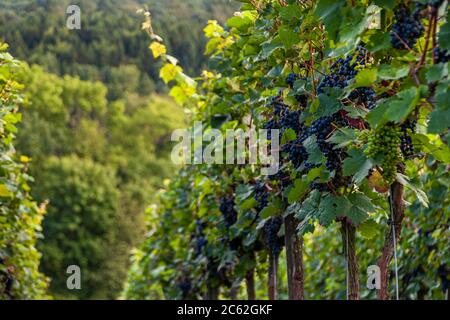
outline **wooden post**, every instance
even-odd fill
[[[269,300],[277,300],[278,296],[277,291],[277,284],[278,262],[278,256],[273,255],[272,252],[269,252],[269,258],[268,279],[268,290]]]
[[[346,272],[347,284],[348,300],[359,300],[360,298],[359,270],[356,254],[356,228],[345,218],[342,222],[341,231],[343,243],[344,253],[346,260],[347,268]]]
[[[288,292],[289,300],[304,300],[304,276],[303,253],[303,239],[298,237],[296,231],[298,223],[293,215],[289,215],[284,219],[285,231],[286,259],[287,267]]]
[[[389,276],[389,265],[393,257],[394,251],[394,238],[398,242],[401,233],[402,223],[404,216],[404,203],[403,199],[404,189],[403,185],[395,181],[390,188],[390,203],[393,217],[390,225],[386,233],[384,245],[382,249],[382,254],[378,262],[378,265],[380,269],[380,278],[381,286],[380,290],[377,290],[377,298],[381,300],[389,300],[389,294],[388,286]]]
[[[247,296],[248,300],[256,300],[256,294],[254,276],[254,269],[251,270],[246,273],[246,282]]]

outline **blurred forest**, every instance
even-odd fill
[[[42,254],[41,271],[51,279],[49,294],[62,298],[102,299],[119,297],[129,266],[130,250],[144,238],[144,212],[173,170],[169,157],[171,132],[176,128],[185,127],[187,119],[182,109],[165,95],[165,90],[159,79],[159,66],[149,54],[147,36],[140,29],[141,18],[135,13],[137,9],[147,5],[158,18],[156,25],[169,47],[189,73],[198,74],[206,62],[203,52],[206,42],[202,30],[209,19],[223,21],[238,8],[237,3],[221,0],[94,0],[84,0],[76,2],[81,7],[82,29],[71,31],[65,27],[66,17],[65,10],[70,1],[62,0],[1,0],[0,5],[0,40],[10,44],[10,52],[17,58],[26,62],[17,73],[18,81],[25,86],[25,98],[22,104],[23,121],[19,126],[16,146],[18,153],[30,161],[29,170],[34,179],[31,183],[31,192],[36,201],[47,205],[47,213],[43,223],[43,237],[37,245]],[[72,264],[79,265],[84,273],[81,291],[66,290],[66,267]]]

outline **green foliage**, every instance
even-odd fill
[[[112,102],[107,101],[107,88],[100,82],[83,81],[76,77],[67,76],[61,77],[48,73],[38,66],[24,66],[20,71],[20,77],[25,86],[25,98],[26,102],[21,129],[18,135],[18,149],[20,153],[29,155],[33,160],[30,170],[35,177],[33,195],[41,201],[48,200],[49,215],[45,224],[45,238],[39,242],[44,254],[44,271],[53,279],[50,291],[58,297],[75,298],[115,298],[121,291],[129,259],[129,251],[143,238],[143,214],[148,203],[154,200],[155,191],[162,186],[162,180],[170,175],[173,169],[169,160],[170,134],[175,128],[184,127],[185,115],[182,109],[169,99],[158,95],[141,98],[134,93],[127,93],[124,99]],[[65,289],[65,268],[71,264],[79,264],[93,278],[87,278],[82,291],[76,294]],[[82,233],[61,242],[59,237],[75,225]],[[103,192],[109,194],[109,203],[99,204]],[[91,242],[94,247],[92,252],[84,254]],[[88,187],[91,183],[100,189],[96,192]],[[61,196],[61,192],[66,192],[67,196]],[[99,176],[97,182],[94,174]]]
[[[222,298],[234,287],[239,288],[247,273],[255,270],[265,273],[270,248],[262,248],[261,243],[269,217],[294,215],[298,224],[298,236],[305,239],[306,291],[309,298],[345,298],[345,261],[335,253],[343,243],[336,239],[337,222],[353,225],[361,234],[355,254],[359,259],[362,273],[379,258],[389,217],[388,186],[396,181],[406,186],[427,213],[425,193],[413,179],[418,176],[422,154],[448,164],[448,127],[435,117],[448,114],[446,100],[448,88],[447,64],[437,64],[431,47],[446,29],[436,25],[436,34],[424,33],[410,51],[393,48],[389,41],[392,24],[385,21],[393,16],[393,5],[383,5],[382,22],[378,30],[368,27],[372,18],[371,1],[267,1],[244,3],[240,12],[228,20],[225,28],[211,20],[204,30],[208,38],[207,53],[211,55],[208,69],[195,81],[187,76],[176,60],[168,54],[160,36],[156,35],[148,13],[143,27],[152,40],[150,49],[163,63],[160,75],[171,88],[170,93],[175,100],[193,112],[193,119],[203,121],[205,129],[262,128],[269,120],[277,120],[272,100],[281,100],[289,111],[299,111],[302,128],[284,135],[282,145],[286,145],[320,120],[332,115],[347,121],[345,125],[333,123],[324,140],[341,153],[333,159],[338,165],[330,164],[317,131],[300,142],[308,157],[297,168],[292,160],[282,152],[280,176],[268,177],[260,176],[259,165],[226,166],[202,164],[183,168],[160,196],[160,201],[149,214],[151,235],[136,254],[125,293],[127,298],[208,298],[214,289],[221,290]],[[225,225],[219,206],[219,198],[225,194],[234,198],[237,220],[230,228]],[[403,157],[404,127],[409,120],[414,124],[415,135],[414,154]],[[434,298],[441,296],[432,290],[449,282],[434,279],[420,288]],[[373,98],[369,102],[352,98],[355,92],[373,92]],[[352,66],[356,74],[344,79],[346,71],[338,68],[346,63]],[[405,237],[399,245],[398,252],[407,252],[411,238]],[[442,215],[449,220],[448,208],[441,201],[436,201]],[[292,73],[299,75],[292,85],[286,84],[285,78]],[[362,297],[372,298],[375,293],[361,289]],[[397,172],[402,166],[407,166],[407,176]],[[438,24],[438,16],[431,16],[430,22]],[[413,290],[403,293],[409,297],[416,295]],[[277,236],[284,235],[282,227]],[[434,143],[437,153],[430,148]],[[327,89],[333,81],[338,83]]]
[[[45,175],[45,179],[39,179],[39,188],[36,188],[36,198],[43,200],[50,199],[47,215],[43,225],[45,241],[41,242],[40,249],[43,253],[42,271],[52,278],[50,289],[57,296],[75,296],[79,298],[114,298],[114,292],[120,290],[126,266],[123,259],[117,259],[116,255],[124,254],[120,247],[125,244],[118,238],[120,233],[128,230],[121,230],[124,226],[118,223],[119,219],[119,193],[113,170],[93,162],[73,156],[60,158],[47,158],[41,170]],[[81,290],[72,291],[66,288],[67,275],[65,271],[72,263],[81,267],[82,277]]]
[[[148,56],[146,36],[138,29],[140,19],[135,10],[144,4],[148,6],[160,17],[155,26],[160,30],[164,30],[163,37],[167,39],[170,50],[180,57],[180,62],[192,73],[198,73],[206,62],[202,52],[206,42],[201,32],[204,22],[212,18],[223,21],[236,9],[235,5],[224,0],[191,0],[187,1],[131,0],[96,1],[84,0],[76,3],[81,8],[82,30],[70,31],[63,27],[66,23],[64,13],[71,2],[67,0],[61,1],[21,1],[7,0],[0,3],[0,38],[14,44],[12,51],[21,59],[31,64],[39,64],[48,71],[60,75],[68,74],[92,81],[101,80],[108,87],[108,100],[115,100],[123,97],[127,91],[138,92],[144,96],[157,89],[161,92],[164,88],[158,80],[159,65]]]
[[[41,224],[45,211],[45,206],[39,207],[30,195],[30,189],[29,184],[32,178],[27,172],[29,159],[25,156],[19,157],[16,152],[14,147],[17,130],[17,123],[21,121],[21,115],[18,111],[18,107],[23,101],[22,91],[23,86],[17,82],[17,74],[20,64],[7,51],[7,45],[0,42],[0,175],[0,299],[42,299],[47,297],[46,292],[48,279],[38,271],[41,255],[36,248],[36,242],[42,231]]]

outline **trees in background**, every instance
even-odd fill
[[[77,77],[67,76],[61,77],[46,72],[40,67],[23,65],[19,76],[25,87],[25,97],[22,127],[18,135],[17,144],[20,153],[28,155],[32,160],[31,171],[34,175],[33,194],[39,201],[48,201],[48,213],[44,225],[44,238],[38,243],[43,255],[42,271],[52,279],[50,292],[58,297],[83,298],[114,298],[120,293],[129,263],[130,250],[141,240],[144,234],[143,214],[148,203],[152,201],[158,189],[163,186],[163,180],[169,177],[173,169],[169,157],[171,131],[184,126],[185,118],[183,110],[165,96],[152,95],[144,98],[132,92],[113,102],[107,100],[107,88],[100,82],[83,81]],[[72,264],[79,265],[84,276],[82,291],[68,291],[65,282],[66,277],[65,268]]]
[[[43,66],[47,71],[61,75],[77,75],[85,80],[99,80],[106,84],[108,90],[108,98],[112,100],[122,97],[125,92],[131,89],[145,95],[157,89],[161,92],[165,90],[158,77],[158,63],[151,58],[146,51],[147,45],[145,36],[139,29],[140,20],[136,10],[146,4],[161,17],[156,26],[163,31],[162,36],[168,40],[168,46],[177,56],[189,72],[198,73],[206,63],[203,53],[206,42],[202,32],[204,24],[210,19],[217,19],[223,22],[237,7],[237,3],[231,3],[227,0],[191,0],[187,1],[131,0],[96,1],[86,0],[78,1],[82,15],[82,29],[72,31],[65,28],[66,17],[65,12],[68,5],[72,4],[69,0],[59,1],[23,1],[5,0],[0,3],[0,37],[13,44],[12,50],[20,59]]]
[[[50,287],[50,291],[57,297],[75,297],[83,299],[91,298],[96,299],[115,298],[115,294],[122,289],[122,280],[126,273],[129,244],[120,233],[127,234],[138,231],[127,220],[133,217],[120,217],[120,195],[114,170],[90,160],[71,155],[59,158],[53,157],[47,157],[39,169],[41,173],[37,179],[36,197],[40,199],[49,199],[48,213],[43,225],[45,239],[40,242],[39,249],[43,253],[42,262],[42,271],[52,279]],[[66,285],[67,277],[66,268],[71,265],[78,265],[81,270],[81,290],[69,290]]]

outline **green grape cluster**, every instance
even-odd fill
[[[364,153],[370,158],[374,159],[381,155],[383,159],[381,166],[383,170],[382,174],[385,181],[389,184],[391,184],[395,181],[397,172],[397,165],[403,161],[403,157],[399,147],[401,143],[401,132],[400,128],[388,125],[386,125],[371,131],[368,140],[368,146]]]

